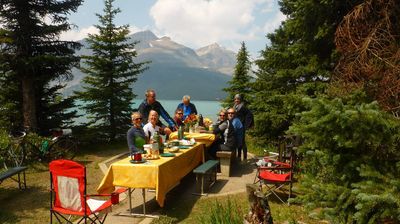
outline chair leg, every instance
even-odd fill
[[[26,178],[25,171],[23,171],[23,177],[24,183],[23,181],[24,185],[24,189],[28,188],[26,186]]]
[[[20,173],[17,174],[18,178],[18,182],[17,180],[18,184],[18,186],[20,190],[22,189],[21,186],[21,182]]]

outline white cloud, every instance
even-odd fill
[[[270,28],[263,25],[265,20],[272,27],[276,28],[277,20],[283,18],[279,15],[274,18],[270,18],[269,11],[265,9],[271,8],[276,0],[180,0],[158,0],[152,7],[150,11],[150,16],[154,19],[157,32],[169,36],[176,41],[194,47],[200,47],[215,42],[221,43],[225,42],[229,43],[259,39],[265,36],[265,28]]]
[[[79,29],[72,29],[66,32],[64,32],[60,35],[60,39],[63,40],[76,41],[81,40],[87,37],[89,33],[92,34],[97,34],[99,33],[96,27],[92,26],[90,26],[85,28]]]
[[[97,34],[99,33],[97,28],[94,26],[91,26],[80,29],[72,29],[68,31],[61,34],[60,37],[61,40],[65,40],[76,41],[81,40],[89,36],[87,35],[90,34]],[[129,29],[130,33],[135,33],[140,31],[143,30],[135,26],[129,26]]]

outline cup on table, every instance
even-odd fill
[[[135,161],[142,161],[142,154],[139,152],[135,152],[135,154],[134,152],[132,156],[131,154],[131,159]]]

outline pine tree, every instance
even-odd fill
[[[127,25],[117,27],[114,23],[115,17],[121,10],[113,7],[113,0],[105,0],[104,15],[97,14],[100,24],[95,26],[99,30],[99,34],[90,34],[87,40],[93,53],[91,56],[83,56],[85,66],[82,66],[81,70],[88,75],[83,80],[84,84],[83,91],[76,93],[78,98],[84,102],[83,108],[89,116],[89,126],[95,130],[98,136],[104,136],[111,139],[115,139],[117,135],[126,132],[127,128],[130,123],[130,114],[132,111],[132,104],[135,96],[130,87],[137,79],[137,75],[143,71],[145,63],[136,63],[132,60],[138,55],[134,48],[136,42],[130,42],[128,38],[129,30]]]
[[[306,96],[314,97],[324,92],[329,81],[337,59],[334,42],[334,36],[336,28],[345,14],[349,11],[356,0],[344,3],[336,1],[290,0],[280,0],[281,10],[287,17],[280,27],[267,36],[271,43],[262,51],[260,58],[255,62],[258,68],[256,72],[256,77],[252,90],[254,96],[251,104],[251,108],[255,116],[255,127],[252,132],[260,143],[270,142],[285,132],[293,121],[295,114],[304,110],[301,99]]]
[[[246,102],[247,102],[250,95],[250,86],[251,76],[249,75],[251,67],[250,57],[244,42],[242,42],[241,47],[237,55],[237,61],[232,79],[228,82],[229,86],[223,90],[229,94],[223,103],[224,108],[232,105],[235,94],[241,94]]]
[[[60,123],[51,123],[54,117],[59,115],[63,116],[70,103],[66,104],[60,104],[52,110],[47,110],[53,102],[47,100],[56,98],[54,88],[60,89],[61,85],[53,85],[53,83],[60,83],[71,78],[70,69],[79,62],[79,58],[74,55],[74,51],[80,47],[79,43],[58,40],[60,33],[70,29],[67,16],[70,13],[76,11],[82,0],[48,1],[40,1],[28,0],[24,1],[14,0],[2,0],[0,6],[0,24],[2,28],[0,34],[0,43],[1,49],[0,54],[1,86],[7,86],[8,91],[2,92],[1,103],[12,106],[17,112],[5,112],[3,117],[11,118],[16,122],[22,121],[23,126],[29,127],[33,130],[44,130],[44,127],[63,125],[64,120],[71,116],[59,118]],[[44,97],[45,92],[53,95],[50,97]],[[16,115],[20,117],[13,118]],[[63,102],[62,98],[59,102]]]
[[[368,103],[364,102],[367,98],[364,93],[360,95],[354,95],[343,99],[337,98],[333,99],[320,97],[316,99],[306,99],[305,103],[310,107],[299,115],[299,119],[290,128],[290,133],[302,136],[303,142],[297,153],[303,157],[301,164],[302,172],[298,187],[299,193],[295,200],[304,204],[306,208],[313,209],[318,208],[326,218],[335,223],[384,223],[384,219],[389,223],[396,223],[400,221],[400,181],[398,180],[400,160],[399,141],[400,125],[399,121],[389,114],[380,109],[377,102]]]

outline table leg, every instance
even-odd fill
[[[128,192],[129,204],[129,209],[130,209],[129,211],[132,215],[132,204],[131,199],[132,189],[130,188],[128,188]]]
[[[146,214],[146,205],[145,194],[145,190],[143,187],[142,191],[143,201],[143,213],[145,217]]]
[[[146,189],[144,188],[142,188],[143,206],[143,214],[141,214],[133,213],[132,208],[131,195],[134,189],[132,191],[132,188],[128,188],[128,192],[129,208],[129,212],[127,213],[119,213],[119,215],[123,216],[140,217],[158,218],[160,217],[157,215],[152,215],[146,214],[146,200],[145,193]]]

